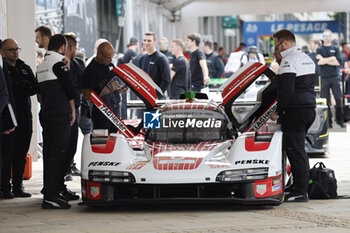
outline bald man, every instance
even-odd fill
[[[102,42],[98,47],[96,56],[90,63],[86,68],[83,75],[83,96],[84,100],[89,100],[91,95],[91,91],[95,91],[101,98],[111,109],[119,118],[120,115],[120,94],[126,91],[127,89],[119,85],[119,84],[115,77],[111,78],[111,71],[114,66],[111,62],[114,55],[114,50],[112,45],[108,42]],[[117,132],[117,128],[100,112],[100,110],[93,106],[91,119],[92,117],[93,129],[107,129],[111,132]],[[109,81],[109,88],[104,88]]]
[[[109,42],[106,39],[100,38],[96,40],[94,47],[94,54],[89,58],[88,59],[86,62],[86,66],[90,64],[91,61],[95,58],[97,54],[97,50],[100,44],[101,44],[105,42]]]
[[[2,55],[4,58],[4,64],[6,67],[6,74],[9,78],[16,107],[15,115],[17,122],[17,126],[14,132],[3,137],[3,160],[2,189],[4,194],[3,198],[24,197],[29,197],[32,195],[24,191],[22,184],[27,152],[28,152],[32,134],[32,122],[31,103],[30,96],[31,96],[37,93],[37,87],[34,75],[30,67],[23,62],[19,57],[20,49],[17,42],[12,39],[7,39],[3,41],[2,51]],[[11,166],[13,171],[12,184],[12,191],[11,188]]]

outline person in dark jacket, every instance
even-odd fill
[[[292,200],[302,202],[308,201],[308,197],[307,193],[308,189],[309,159],[305,149],[305,139],[306,133],[312,124],[315,118],[315,109],[316,105],[314,89],[315,83],[315,65],[311,58],[296,47],[295,36],[290,30],[282,29],[273,35],[275,46],[275,54],[276,60],[279,64],[279,68],[277,71],[277,113],[271,114],[271,118],[275,121],[278,117],[281,123],[283,135],[283,148],[290,162],[293,176],[293,190],[285,196],[286,200]]]
[[[68,46],[65,55],[70,61],[70,71],[71,79],[74,89],[75,94],[74,101],[76,116],[77,119],[71,127],[70,134],[68,153],[69,161],[70,161],[67,167],[67,174],[65,177],[65,181],[72,180],[72,175],[80,175],[80,171],[76,167],[74,161],[74,157],[76,152],[78,139],[78,123],[79,109],[81,101],[81,93],[79,83],[79,74],[83,72],[80,67],[80,65],[75,59],[77,48],[77,42],[75,34],[71,33],[67,33],[65,36]]]
[[[3,177],[2,188],[6,197],[11,198],[13,194],[15,197],[29,197],[32,195],[24,191],[23,184],[23,177],[26,161],[27,153],[29,149],[32,133],[32,122],[31,103],[30,96],[31,96],[37,93],[37,87],[34,75],[30,67],[23,62],[19,57],[20,48],[18,46],[17,42],[12,39],[6,39],[3,43],[2,53],[7,67],[7,71],[12,87],[16,107],[16,111],[15,113],[18,124],[13,134],[13,138],[14,142],[4,145],[5,149],[12,152],[3,154],[4,161],[3,170]],[[10,182],[11,172],[11,166],[13,175],[12,180],[12,195]],[[8,147],[14,147],[11,149],[6,149]]]
[[[67,46],[67,41],[64,36],[59,33],[51,37],[48,47],[48,51],[45,55],[44,61],[39,65],[37,70],[38,88],[39,92],[38,97],[41,107],[39,115],[40,122],[43,128],[43,148],[44,170],[44,186],[42,192],[45,196],[42,204],[42,208],[47,209],[67,209],[71,207],[68,201],[79,199],[79,196],[68,190],[64,184],[64,179],[69,161],[68,151],[71,126],[75,123],[75,103],[74,105],[75,94],[74,87],[71,80],[69,69],[69,62],[64,56]],[[64,62],[67,62],[68,67]]]
[[[211,40],[206,40],[204,41],[203,50],[205,54],[209,73],[209,78],[221,78],[224,72],[224,65],[222,60],[219,56],[213,49],[213,41]]]
[[[3,72],[3,60],[1,54],[0,52],[0,197],[3,195],[1,188],[2,184],[2,148],[1,144],[2,140],[2,112],[7,104],[9,99],[6,81]],[[2,40],[0,40],[0,51],[1,51],[2,44]]]

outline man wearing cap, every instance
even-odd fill
[[[120,64],[123,64],[128,63],[134,59],[137,55],[136,51],[137,51],[138,46],[138,42],[137,38],[133,37],[131,37],[129,41],[129,44],[127,45],[127,49],[123,57],[123,63]]]
[[[265,64],[264,56],[260,53],[259,54],[258,50],[256,46],[251,46],[248,48],[248,52],[243,54],[241,58],[241,66],[245,65],[248,62],[261,62],[259,63]]]

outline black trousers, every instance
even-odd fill
[[[57,198],[60,191],[64,190],[65,187],[64,182],[64,177],[66,173],[67,164],[69,163],[68,153],[67,152],[69,144],[70,131],[71,129],[69,115],[65,116],[46,118],[40,118],[40,121],[43,128],[43,149],[44,171],[44,186],[42,191],[45,199],[52,198]]]
[[[321,80],[321,97],[327,99],[328,110],[329,118],[329,123],[332,124],[332,117],[330,91],[331,89],[336,103],[336,122],[343,122],[343,116],[342,99],[342,95],[340,85],[340,81],[337,75],[334,77],[322,77]]]
[[[8,135],[3,134],[1,144],[2,142],[2,172],[1,176],[2,179],[1,184],[1,188],[3,192],[10,192],[11,190],[10,176],[11,170],[12,161],[14,145],[14,132],[13,132]]]
[[[76,116],[77,116],[76,120],[72,126],[71,125],[70,133],[68,151],[68,161],[66,173],[70,171],[71,167],[72,162],[73,164],[75,154],[76,154],[78,138],[78,132],[79,126],[78,128],[79,116],[79,109],[76,109]]]
[[[11,186],[10,182],[11,176],[11,166],[12,168],[12,182],[13,190],[16,191],[20,190],[22,185],[23,180],[23,176],[26,162],[26,156],[28,152],[32,135],[32,117],[22,118],[21,117],[17,119],[18,121],[18,125],[15,130],[9,135],[4,136],[3,145],[3,173],[2,182],[3,190],[7,191],[11,191]]]
[[[309,169],[309,159],[307,154],[305,150],[305,139],[306,133],[312,124],[315,118],[315,108],[301,108],[299,109],[287,109],[285,115],[281,117],[282,124],[283,138],[283,148],[288,158],[291,165],[291,169],[293,176],[293,183],[295,187],[296,192],[303,193],[308,191]]]

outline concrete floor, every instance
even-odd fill
[[[0,200],[0,232],[113,232],[229,232],[248,232],[293,233],[304,232],[350,233],[350,199],[318,200],[312,200],[307,203],[284,203],[279,206],[270,207],[258,206],[247,206],[227,204],[192,204],[174,205],[170,204],[108,207],[100,208],[90,208],[77,204],[81,201],[71,202],[72,206],[71,210],[44,210],[40,208],[42,197],[40,190],[42,186],[42,160],[33,163],[33,177],[29,180],[24,182],[26,189],[33,194],[32,198],[18,198],[10,200]],[[338,195],[350,195],[350,132],[348,123],[347,133],[343,130],[333,129],[330,133],[330,152],[328,156],[323,158],[315,157],[310,158],[310,166],[321,160],[326,166],[335,170],[335,174],[338,181]],[[69,189],[80,193],[80,177],[74,177],[73,181],[67,182]],[[76,158],[79,165],[80,160]]]

